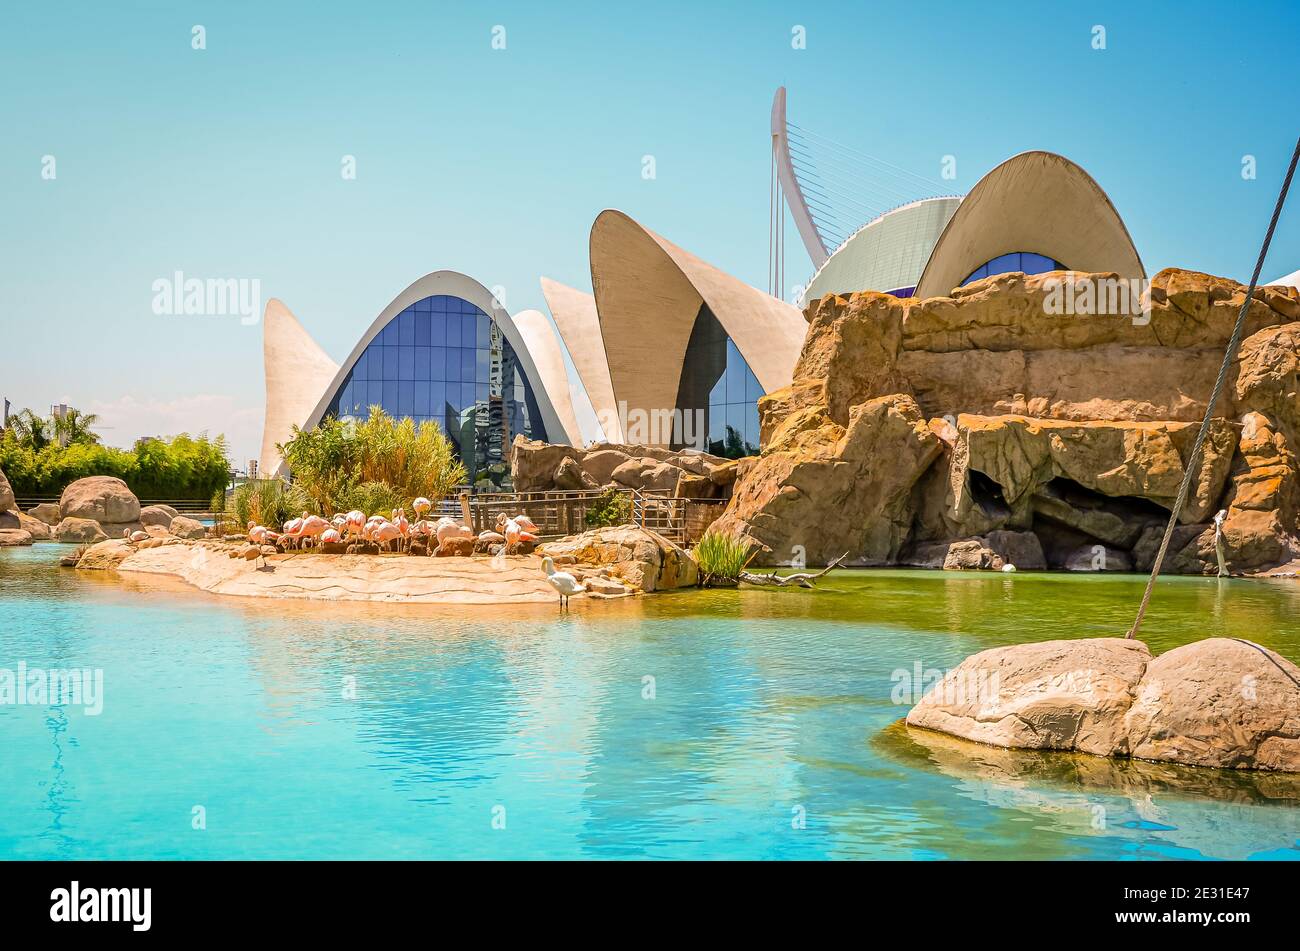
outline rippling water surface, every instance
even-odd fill
[[[908,709],[891,701],[903,671],[945,669],[981,648],[1042,638],[1123,634],[1144,579],[889,571],[836,573],[819,590],[686,592],[622,602],[578,603],[563,617],[554,607],[437,609],[216,598],[165,580],[124,580],[54,568],[59,546],[0,550],[0,668],[99,668],[104,672],[104,711],[91,717],[78,707],[0,706],[0,858],[1243,858],[1300,858],[1300,779],[993,750],[906,730],[895,723]],[[1217,633],[1247,637],[1300,661],[1300,589],[1296,583],[1162,579],[1144,634],[1154,652]]]

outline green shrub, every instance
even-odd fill
[[[364,501],[371,505],[388,497],[376,486],[386,486],[400,501],[397,506],[407,506],[414,497],[425,496],[435,504],[466,479],[466,468],[456,458],[452,444],[433,421],[416,424],[409,416],[397,421],[376,404],[366,420],[343,422],[331,416],[309,431],[294,427],[290,441],[279,447],[296,483],[313,499],[312,509],[324,516],[364,505],[348,505],[347,500]]]
[[[706,586],[721,585],[736,585],[741,572],[747,564],[750,557],[749,546],[733,537],[709,529],[694,547],[693,554],[699,570],[701,584]]]
[[[182,434],[170,439],[142,439],[130,450],[108,447],[86,440],[74,442],[62,447],[56,442],[46,442],[39,447],[23,439],[19,431],[10,428],[0,438],[0,466],[19,495],[55,496],[70,483],[86,476],[114,476],[122,479],[138,497],[149,499],[208,500],[229,481],[229,464],[224,437],[191,436]]]
[[[222,523],[223,530],[234,533],[245,532],[250,521],[279,532],[285,522],[312,508],[312,500],[302,489],[280,479],[250,480],[236,487],[225,510]]]
[[[625,524],[632,520],[632,502],[628,493],[614,489],[608,489],[593,501],[592,505],[586,510],[585,523],[592,527],[606,527]]]
[[[339,512],[358,510],[369,516],[379,514],[388,517],[392,510],[399,508],[409,508],[411,500],[415,497],[405,498],[398,490],[384,482],[364,482],[347,489],[337,500]]]

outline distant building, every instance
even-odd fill
[[[258,477],[258,459],[250,459],[248,462],[247,470],[248,480],[256,480]]]

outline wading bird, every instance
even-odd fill
[[[574,594],[583,593],[588,589],[579,583],[572,573],[556,571],[551,557],[547,556],[543,560],[542,566],[547,576],[547,583],[559,593],[561,610],[567,607],[569,597]]]

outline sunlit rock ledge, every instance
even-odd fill
[[[1045,641],[995,648],[970,656],[930,689],[906,716],[907,726],[932,730],[997,747],[1067,751],[1222,768],[1300,772],[1300,668],[1272,650],[1239,638],[1210,638],[1184,645],[1153,658],[1143,641],[1116,638]]]
[[[209,593],[265,598],[445,604],[484,604],[499,605],[556,602],[558,592],[548,584],[541,557],[548,555],[588,589],[580,597],[607,599],[694,585],[696,579],[695,564],[684,550],[653,532],[631,525],[590,531],[541,546],[537,554],[460,557],[423,557],[400,554],[327,554],[310,551],[259,555],[245,544],[158,536],[136,545],[120,539],[102,541],[79,553],[73,562],[78,570],[114,570],[127,574],[169,575]]]

